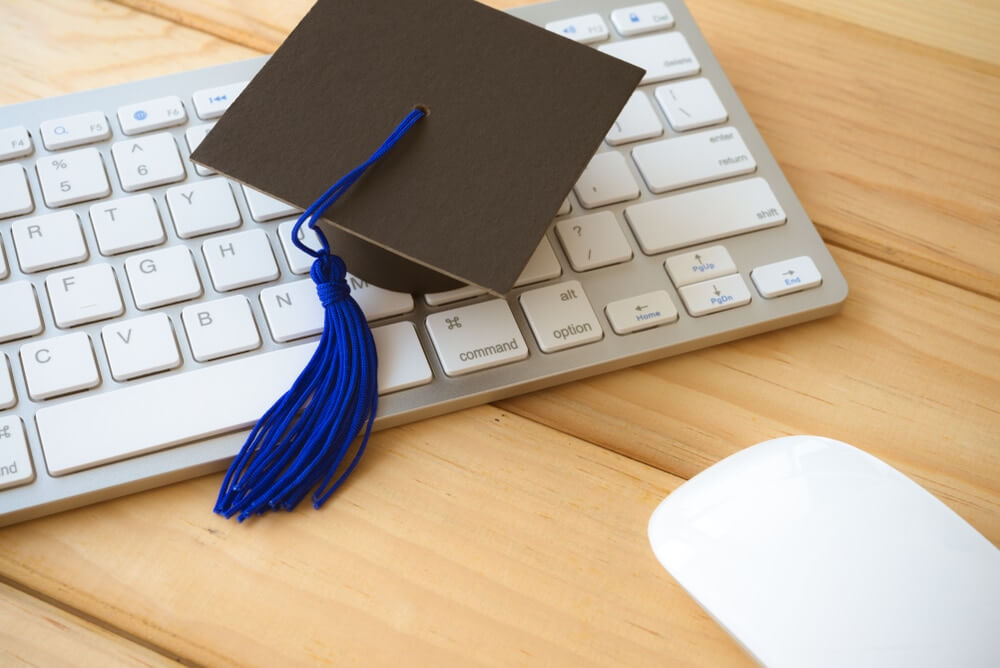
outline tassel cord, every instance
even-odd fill
[[[238,521],[276,509],[292,510],[312,490],[313,507],[319,508],[339,488],[359,463],[371,433],[378,406],[377,354],[370,328],[358,303],[351,297],[343,261],[331,252],[326,235],[316,226],[323,215],[374,163],[381,159],[426,112],[415,108],[370,157],[339,180],[305,210],[292,228],[292,243],[315,259],[310,273],[324,309],[324,328],[315,351],[301,374],[255,425],[225,476],[214,511],[226,517],[237,516]],[[316,233],[321,249],[307,247],[299,237],[303,223]],[[345,470],[337,475],[359,433],[362,438]]]
[[[331,305],[334,313],[328,311],[321,341],[304,372],[258,424],[248,441],[254,445],[266,443],[272,435],[285,434],[284,440],[296,441],[332,419],[328,432],[328,441],[339,442],[358,432],[362,421],[367,419],[367,429],[351,464],[330,488],[323,491],[347,453],[346,449],[339,451],[328,467],[323,461],[323,444],[316,439],[306,439],[303,450],[297,453],[290,449],[263,454],[247,464],[240,477],[254,482],[249,488],[234,484],[231,491],[238,497],[258,500],[240,511],[240,518],[262,513],[269,509],[281,507],[291,510],[318,481],[321,468],[329,471],[312,499],[317,508],[333,493],[353,470],[363,453],[377,405],[376,375],[368,371],[368,355],[374,360],[374,344],[366,335],[363,314],[353,300],[343,300]],[[356,406],[371,406],[368,410],[359,411],[350,406],[341,411],[332,410],[329,399],[337,397],[357,397]],[[335,380],[318,373],[308,373],[312,369],[329,369]],[[360,396],[358,384],[365,378],[371,379]],[[256,451],[252,447],[241,453],[241,461]],[[348,352],[348,359],[338,360],[337,351]],[[230,503],[230,508],[227,517],[238,512]],[[281,490],[302,490],[299,495]],[[276,422],[270,419],[276,415],[283,416]],[[335,342],[323,341],[331,336],[336,338]],[[351,422],[345,425],[344,418],[350,416]],[[366,350],[359,355],[359,345]],[[346,323],[346,327],[339,327],[336,323]],[[287,477],[297,471],[294,478]]]
[[[324,234],[317,228],[317,224],[323,213],[375,163],[383,157],[426,113],[422,108],[414,108],[379,148],[363,163],[353,169],[322,194],[297,220],[292,231],[292,242],[299,249],[315,258],[332,253],[329,244]],[[319,251],[312,249],[299,239],[301,226],[307,222],[309,227],[315,231],[323,248]]]

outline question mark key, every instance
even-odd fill
[[[632,249],[614,212],[604,211],[597,213],[558,221],[555,226],[556,234],[574,271],[584,271],[631,260],[633,256]]]

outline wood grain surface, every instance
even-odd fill
[[[8,666],[21,665],[51,666],[67,664],[101,666],[161,666],[174,665],[174,661],[104,628],[82,619],[78,616],[0,582],[0,659],[0,665]]]
[[[648,547],[644,527],[655,504],[685,479],[740,448],[787,433],[818,433],[854,443],[891,463],[931,490],[995,543],[1000,545],[1000,46],[1000,5],[963,0],[947,3],[786,0],[689,1],[689,6],[759,128],[831,248],[852,289],[842,313],[831,318],[379,433],[362,465],[340,495],[319,514],[307,508],[280,519],[237,526],[207,512],[220,478],[212,476],[0,530],[0,584],[0,620],[0,663],[16,665],[194,664],[221,665],[750,665],[747,657],[660,568]],[[309,6],[308,0],[127,0],[129,7],[104,0],[13,0],[0,7],[0,105],[244,58],[273,49]]]

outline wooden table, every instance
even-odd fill
[[[846,274],[852,292],[840,316],[379,433],[362,465],[340,495],[319,514],[307,508],[286,517],[239,526],[208,512],[220,477],[212,476],[0,530],[0,663],[250,664],[565,665],[746,664],[749,659],[678,587],[655,561],[644,534],[648,517],[661,498],[698,471],[747,445],[789,433],[818,433],[853,443],[889,462],[925,486],[994,542],[1000,544],[1000,51],[1000,5],[963,0],[948,3],[851,0],[690,0],[690,7],[736,88]],[[230,61],[272,50],[308,7],[310,1],[146,0],[7,0],[0,11],[1,104]]]

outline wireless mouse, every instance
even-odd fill
[[[769,666],[1000,666],[1000,551],[959,516],[916,483],[877,458],[842,442],[814,436],[792,436],[764,442],[732,455],[689,480],[662,501],[651,517],[648,534],[655,556],[680,585],[760,663]]]

